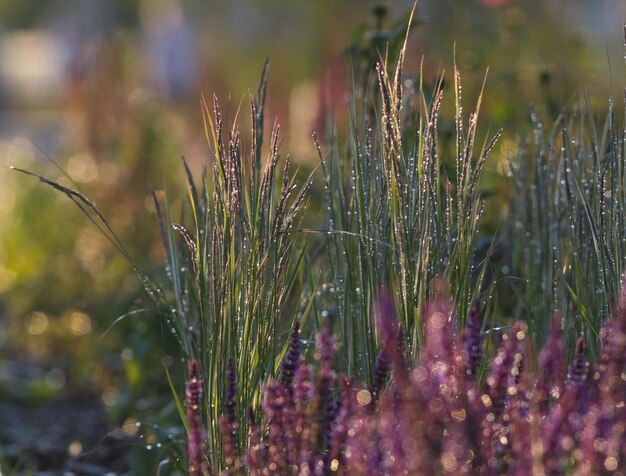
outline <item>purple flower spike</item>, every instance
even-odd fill
[[[232,359],[229,359],[227,363],[226,378],[227,382],[225,408],[224,416],[218,421],[223,440],[223,455],[225,470],[221,475],[224,476],[238,474],[241,464],[240,458],[238,456],[238,442],[237,435],[238,425],[236,417],[236,412],[237,378]]]
[[[431,384],[436,386],[445,385],[450,374],[453,370],[454,358],[454,340],[452,334],[451,323],[449,318],[450,314],[450,310],[444,301],[435,301],[434,305],[429,306],[425,315],[425,343],[422,352],[422,365],[427,368],[430,376]]]
[[[225,413],[228,423],[232,425],[236,423],[236,407],[237,385],[237,378],[232,359],[229,359],[227,365],[226,377],[227,379],[226,396],[225,409]]]
[[[236,438],[237,432],[237,423],[231,424],[226,416],[221,416],[219,419],[218,424],[222,437],[223,442],[222,447],[222,456],[225,468],[220,475],[225,476],[238,475],[241,468],[241,462],[237,452],[237,442]]]
[[[294,400],[297,405],[299,404],[306,405],[313,397],[314,388],[312,383],[313,371],[310,365],[307,365],[302,362],[295,372],[294,381]]]
[[[294,376],[293,402],[294,408],[293,427],[297,437],[298,457],[291,460],[297,462],[299,469],[298,474],[306,474],[310,467],[310,462],[313,452],[313,438],[314,438],[312,425],[308,422],[307,411],[310,402],[313,398],[314,393],[313,376],[313,371],[312,367],[301,362]]]
[[[483,400],[493,418],[500,418],[504,410],[507,397],[512,393],[517,391],[516,386],[517,385],[523,361],[523,356],[518,348],[518,341],[525,333],[521,325],[517,323],[509,334],[503,334],[489,374],[486,380],[487,388],[486,396]]]
[[[376,321],[377,331],[382,347],[382,354],[379,358],[384,358],[388,367],[390,366],[393,371],[396,382],[404,389],[408,384],[408,376],[407,367],[404,351],[404,334],[402,326],[399,325],[396,319],[396,313],[394,301],[392,295],[386,291],[382,291],[379,296],[376,308]],[[380,365],[378,361],[376,365]]]
[[[288,432],[285,408],[287,401],[284,388],[277,382],[270,382],[264,390],[264,397],[262,405],[265,413],[265,418],[267,426],[267,444],[268,464],[275,474],[288,474],[287,445],[286,436]]]
[[[266,459],[267,455],[266,448],[262,440],[262,429],[256,425],[256,419],[253,407],[249,407],[248,412],[249,427],[248,442],[248,448],[244,460],[248,473],[252,476],[257,476],[261,475],[266,464]]]
[[[300,328],[300,324],[298,320],[296,320],[293,325],[290,339],[288,349],[282,363],[281,374],[281,384],[291,392],[295,372],[298,367],[301,353]]]
[[[521,378],[524,362],[523,344],[526,336],[525,326],[518,321],[513,327],[510,333],[502,335],[502,340],[498,349],[489,375],[486,380],[487,390],[481,399],[487,411],[483,424],[483,434],[488,443],[483,446],[484,456],[488,469],[487,474],[518,474],[513,472],[514,466],[524,468],[525,457],[529,454],[527,440],[524,436],[530,433],[526,417],[528,412],[524,386]]]
[[[576,343],[575,357],[570,367],[568,374],[568,382],[575,383],[582,382],[587,378],[588,370],[588,363],[585,357],[584,352],[584,348],[585,342],[583,337],[579,337]]]
[[[468,317],[466,328],[466,332],[464,340],[464,346],[467,357],[466,370],[467,376],[474,377],[477,375],[479,367],[483,358],[483,344],[482,321],[480,301],[476,301],[472,308]]]
[[[380,397],[380,393],[382,392],[386,384],[390,369],[389,363],[385,353],[381,351],[378,355],[374,369],[374,375],[371,387],[370,388],[371,400],[367,407],[372,412],[376,407]]]
[[[546,402],[550,399],[558,400],[561,390],[565,365],[564,364],[564,344],[561,331],[562,323],[561,315],[555,314],[552,319],[551,330],[548,338],[539,356],[539,364],[542,374],[537,386],[540,402]]]
[[[321,366],[316,385],[315,394],[315,409],[317,417],[316,429],[317,429],[316,441],[318,451],[326,451],[329,447],[332,428],[336,415],[336,403],[331,394],[331,390],[335,379],[335,375],[332,369],[332,360],[334,353],[334,340],[330,332],[329,325],[325,325],[316,337],[316,341],[318,356]],[[312,466],[323,465],[323,462],[315,461]]]
[[[330,448],[329,460],[331,468],[335,471],[344,466],[345,453],[347,441],[352,419],[355,413],[355,404],[356,400],[354,394],[353,381],[349,378],[343,376],[340,380],[341,390],[341,401],[339,413],[336,420],[336,424],[333,430]]]
[[[199,372],[199,365],[196,360],[192,360],[189,365],[189,377],[186,388],[187,406],[187,418],[189,426],[188,443],[188,469],[190,475],[205,475],[210,474],[204,452],[205,438],[205,431],[200,414],[203,391],[202,383]]]

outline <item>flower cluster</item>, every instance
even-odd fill
[[[426,313],[425,336],[418,361],[411,368],[404,353],[404,332],[396,321],[392,302],[385,297],[378,305],[378,329],[382,346],[371,385],[359,388],[351,379],[333,372],[334,341],[327,326],[317,336],[318,373],[303,361],[299,336],[299,324],[295,324],[279,380],[268,382],[263,391],[263,424],[252,425],[242,463],[228,462],[226,474],[268,475],[360,475],[519,474],[572,475],[626,474],[626,298],[622,299],[620,312],[607,322],[602,332],[603,346],[598,364],[593,365],[585,359],[583,338],[577,341],[573,363],[566,369],[560,317],[554,317],[551,333],[539,358],[536,372],[529,358],[526,325],[518,322],[498,337],[490,363],[485,361],[480,308],[472,309],[466,329],[456,335],[453,315],[444,301],[432,303]],[[194,455],[199,443],[190,441],[190,458]],[[479,367],[485,369],[479,379]]]
[[[201,416],[203,390],[202,383],[199,372],[199,364],[195,359],[189,362],[189,376],[186,388],[187,407],[188,435],[188,471],[190,475],[204,475],[208,474],[208,466],[204,452],[205,446],[205,432]]]

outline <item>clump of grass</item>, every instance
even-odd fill
[[[279,149],[279,126],[275,125],[270,136],[268,158],[264,161],[264,104],[267,64],[256,97],[250,99],[251,141],[247,148],[242,145],[237,123],[227,130],[216,98],[211,109],[206,101],[202,102],[211,158],[208,173],[203,177],[201,188],[197,187],[186,165],[190,219],[187,225],[173,223],[167,202],[163,213],[157,200],[164,245],[167,251],[171,304],[167,317],[188,359],[194,359],[204,375],[205,403],[203,415],[208,425],[210,463],[220,466],[222,449],[235,452],[248,427],[247,417],[234,421],[234,408],[246,408],[258,400],[261,383],[278,369],[278,357],[284,349],[286,334],[298,313],[306,244],[295,232],[306,198],[310,179],[298,187],[290,170],[290,159],[281,160]],[[230,416],[224,424],[231,429],[228,437],[220,438],[218,415],[226,408]],[[232,393],[233,375],[237,375],[237,393]],[[227,373],[232,379],[220,378]]]
[[[476,144],[476,130],[482,94],[467,122],[463,114],[460,73],[454,70],[456,155],[450,160],[443,156],[439,141],[438,120],[443,97],[443,74],[436,84],[432,98],[427,101],[421,82],[405,81],[403,69],[406,40],[394,67],[381,58],[364,90],[355,90],[350,108],[351,129],[349,149],[345,156],[338,152],[339,147],[332,141],[326,154],[317,140],[326,193],[327,227],[326,233],[331,279],[335,287],[345,368],[353,375],[373,381],[377,350],[375,329],[370,316],[380,288],[388,288],[392,290],[406,334],[409,352],[416,357],[422,338],[422,309],[434,293],[433,283],[437,278],[449,287],[453,300],[451,311],[458,313],[462,325],[469,315],[471,304],[480,298],[482,273],[476,266],[474,251],[483,204],[479,183],[484,164],[500,133],[478,148]]]
[[[564,317],[568,339],[573,342],[582,334],[595,355],[598,349],[600,327],[616,310],[626,254],[626,187],[624,163],[624,131],[618,131],[612,98],[603,130],[599,130],[591,108],[582,101],[569,113],[563,112],[552,129],[547,132],[536,114],[531,115],[536,130],[533,140],[522,146],[518,157],[510,162],[512,182],[515,190],[510,208],[509,224],[512,259],[511,274],[524,279],[510,282],[518,299],[516,316],[528,322],[530,332],[537,341],[542,342],[548,337],[550,323],[544,317],[558,311]]]

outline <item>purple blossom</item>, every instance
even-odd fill
[[[253,408],[251,406],[248,410],[249,430],[247,446],[247,451],[244,460],[245,465],[248,471],[251,476],[258,476],[262,474],[267,462],[266,447],[263,441],[261,428],[257,426],[255,413]]]
[[[585,342],[583,337],[579,337],[576,343],[574,359],[571,364],[568,373],[568,383],[577,383],[586,380],[589,372],[589,365],[585,357],[584,350]]]
[[[281,380],[268,382],[263,391],[263,426],[256,427],[253,414],[244,462],[246,471],[253,475],[289,474],[304,475],[332,474],[365,476],[390,474],[421,475],[449,474],[522,475],[531,474],[560,475],[614,474],[626,465],[626,450],[623,376],[626,345],[626,312],[620,313],[606,324],[603,334],[605,342],[599,364],[592,368],[584,357],[584,340],[578,340],[574,359],[564,382],[563,342],[559,323],[555,318],[545,349],[540,354],[537,372],[528,364],[527,333],[524,323],[517,323],[501,336],[493,357],[485,362],[486,377],[483,383],[468,368],[476,368],[479,348],[468,346],[468,340],[477,338],[479,325],[470,318],[464,335],[453,336],[451,314],[442,300],[427,307],[424,344],[416,364],[409,370],[404,356],[402,328],[396,324],[392,305],[388,302],[378,305],[379,331],[383,347],[376,364],[375,381],[370,387],[361,387],[350,378],[336,375],[333,369],[334,341],[326,325],[317,336],[317,373],[299,357],[293,375],[291,396]],[[382,391],[388,367],[392,367],[391,392]],[[225,459],[229,458],[230,447],[224,446]]]
[[[564,373],[565,365],[564,360],[565,348],[561,331],[562,323],[562,318],[558,315],[554,315],[552,319],[550,334],[539,356],[538,360],[541,376],[538,382],[537,387],[538,397],[542,405],[547,405],[550,399],[557,400],[560,394],[564,380]]]
[[[355,406],[356,400],[354,385],[353,381],[345,376],[340,379],[341,391],[341,405],[332,434],[329,457],[329,466],[337,470],[344,467],[345,463],[345,455],[347,439],[351,428],[352,418],[354,417],[356,410]]]
[[[188,440],[188,470],[190,475],[204,475],[209,474],[208,466],[204,452],[205,448],[205,431],[200,414],[202,406],[203,389],[199,371],[199,363],[195,360],[191,360],[189,364],[189,376],[186,387],[187,407],[187,419],[189,427]]]
[[[241,464],[238,452],[238,442],[237,437],[238,425],[236,415],[237,381],[234,365],[232,359],[229,359],[227,363],[226,377],[227,381],[224,415],[220,418],[218,422],[223,441],[222,448],[225,471],[221,472],[223,476],[238,474]]]
[[[229,424],[232,425],[236,424],[236,413],[237,391],[237,377],[232,358],[227,361],[226,379],[227,379],[225,406],[225,415]]]
[[[422,350],[423,358],[431,362],[443,362],[448,363],[452,361],[451,357],[454,349],[454,342],[452,334],[451,317],[450,307],[442,300],[431,303],[427,308],[425,315],[425,327],[424,334],[425,344]]]
[[[296,320],[293,325],[287,351],[285,356],[281,365],[281,382],[283,386],[291,391],[294,375],[299,363],[301,352],[300,329],[300,324],[298,320]]]
[[[286,437],[286,433],[288,428],[286,418],[285,409],[288,399],[284,387],[277,382],[270,382],[264,389],[263,407],[268,434],[267,437],[267,467],[275,474],[287,474],[289,470],[289,466],[287,456],[287,447],[288,441]]]
[[[381,351],[378,355],[377,358],[374,369],[374,375],[372,383],[369,390],[371,395],[371,400],[368,406],[369,409],[373,411],[376,407],[381,393],[384,389],[389,373],[390,367],[385,353]]]
[[[314,413],[316,416],[314,422],[314,427],[316,446],[316,453],[311,463],[311,467],[316,474],[322,468],[326,468],[328,463],[327,458],[321,455],[328,453],[330,446],[333,425],[337,414],[337,403],[332,394],[332,389],[335,379],[335,375],[332,369],[332,361],[334,354],[334,348],[335,344],[334,339],[330,333],[330,326],[326,323],[316,336],[317,353],[316,355],[320,363],[320,371],[318,375],[313,402]]]
[[[335,341],[330,331],[330,326],[327,321],[322,327],[322,328],[316,335],[316,359],[320,362],[321,372],[325,374],[332,373],[332,361],[334,354]]]
[[[313,373],[313,368],[309,365],[301,363],[295,373],[294,380],[294,399],[297,405],[307,404],[313,397],[314,391],[314,387],[312,383]]]
[[[467,355],[467,361],[466,365],[467,375],[475,377],[483,358],[483,345],[482,322],[482,316],[480,302],[476,301],[469,314],[466,326],[466,332],[464,338],[464,348]]]

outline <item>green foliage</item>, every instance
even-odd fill
[[[609,316],[615,313],[623,276],[626,253],[626,239],[624,227],[626,220],[626,186],[624,166],[624,132],[618,130],[612,98],[609,103],[607,118],[601,131],[588,103],[582,98],[572,111],[563,113],[550,131],[546,131],[536,114],[532,115],[535,130],[534,139],[521,147],[518,157],[510,162],[511,181],[515,189],[509,215],[512,256],[511,274],[523,279],[511,282],[518,299],[517,317],[526,319],[531,333],[541,343],[547,335],[550,313],[557,312],[565,316],[567,335],[573,342],[580,334],[585,336],[597,355],[599,330]]]
[[[453,312],[459,313],[463,325],[473,302],[480,298],[482,274],[486,268],[474,270],[474,250],[482,208],[479,182],[483,166],[498,137],[499,133],[478,151],[474,151],[477,120],[481,102],[480,98],[466,125],[462,112],[460,74],[455,69],[456,153],[454,157],[444,157],[439,142],[438,118],[443,97],[443,75],[429,103],[421,86],[406,91],[403,82],[403,65],[406,43],[400,52],[393,78],[387,73],[388,67],[380,63],[376,67],[377,75],[364,90],[356,89],[351,107],[351,136],[349,152],[344,156],[339,153],[337,144],[332,143],[325,158],[318,143],[325,184],[328,219],[327,244],[337,302],[345,364],[350,374],[364,377],[370,382],[377,352],[376,333],[371,317],[373,305],[381,288],[389,288],[396,299],[402,322],[407,330],[409,350],[416,357],[422,331],[421,321],[424,306],[436,291],[436,281],[452,292],[454,301]]]
[[[251,143],[246,151],[241,142],[237,123],[228,131],[222,121],[222,116],[215,98],[212,111],[204,100],[203,107],[207,138],[211,151],[211,166],[198,189],[184,161],[187,178],[189,225],[174,223],[167,198],[163,209],[155,197],[167,259],[168,290],[156,289],[154,295],[172,332],[177,337],[187,359],[197,359],[204,376],[205,394],[209,403],[204,414],[209,424],[209,453],[218,463],[221,445],[217,430],[218,415],[223,411],[225,388],[224,376],[228,359],[233,359],[240,379],[237,405],[246,408],[257,403],[262,382],[275,371],[286,339],[285,333],[298,313],[307,245],[295,231],[303,208],[310,179],[300,188],[290,174],[288,157],[282,167],[279,151],[279,127],[275,125],[269,141],[269,156],[264,161],[264,106],[267,64],[256,97],[250,100],[252,126]],[[248,424],[245,416],[239,423],[239,431],[245,436]]]

